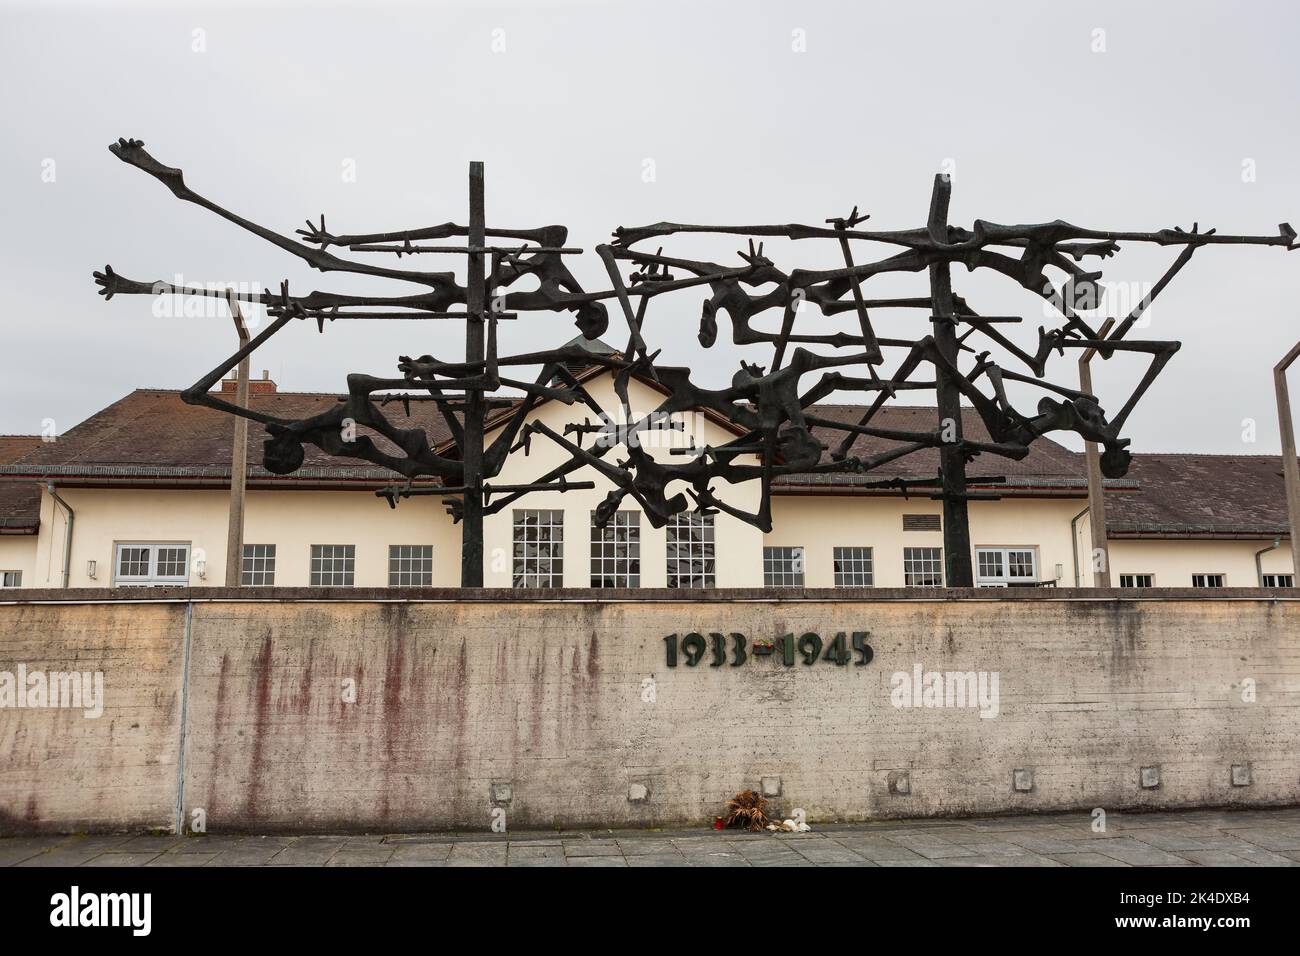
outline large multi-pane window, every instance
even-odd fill
[[[1202,573],[1192,575],[1192,586],[1195,588],[1221,588],[1225,587],[1225,575],[1220,573]]]
[[[667,553],[667,587],[672,588],[711,588],[715,586],[715,539],[714,516],[692,512],[676,514],[666,527]]]
[[[390,545],[389,550],[389,562],[388,583],[390,587],[405,586],[427,587],[432,585],[432,545]]]
[[[989,587],[1003,587],[1016,584],[1033,582],[1037,580],[1036,558],[1035,551],[1031,548],[985,548],[976,548],[977,570],[976,586]]]
[[[310,584],[314,586],[353,586],[355,579],[355,545],[311,545],[311,561]]]
[[[1154,587],[1154,575],[1146,573],[1119,574],[1119,584],[1121,588],[1150,588]]]
[[[183,586],[188,583],[189,545],[169,543],[126,543],[116,545],[114,568],[114,586]]]
[[[804,585],[804,549],[800,547],[763,547],[764,584],[768,587],[800,587]]]
[[[513,544],[513,583],[515,587],[537,587],[546,588],[563,586],[563,510],[514,510],[513,515],[512,540]]]
[[[905,547],[904,552],[904,584],[909,587],[943,587],[943,567],[942,548],[934,547]]]
[[[835,547],[833,551],[834,583],[836,587],[873,587],[873,553],[871,547]]]
[[[594,510],[591,515],[590,572],[590,586],[594,588],[632,588],[640,586],[640,511],[616,511],[603,528],[598,526]]]
[[[19,570],[11,571],[0,571],[0,587],[7,588],[16,588],[21,586],[22,572]]]
[[[276,544],[244,544],[243,549],[241,584],[246,587],[273,586],[275,582]]]
[[[1262,577],[1262,586],[1266,588],[1287,588],[1294,587],[1294,573],[1283,573],[1281,574],[1264,574]]]

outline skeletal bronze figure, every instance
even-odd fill
[[[709,226],[666,223],[615,229],[613,243],[596,246],[611,288],[586,292],[563,261],[576,253],[562,225],[523,229],[489,227],[484,220],[482,163],[470,164],[470,220],[407,231],[335,236],[321,218],[289,238],[232,213],[187,187],[181,170],[160,164],[134,139],[109,146],[114,155],[159,180],[179,199],[195,203],[325,272],[347,272],[412,283],[425,291],[391,297],[319,293],[237,293],[237,298],[265,305],[272,320],[253,340],[182,393],[183,400],[250,418],[266,427],[263,466],[274,474],[290,474],[304,462],[304,445],[384,466],[407,481],[379,492],[392,505],[411,495],[440,494],[462,529],[462,585],[483,585],[483,519],[531,493],[595,487],[569,476],[587,467],[614,486],[596,511],[602,524],[630,497],[659,528],[687,510],[723,513],[770,531],[772,482],[783,475],[870,472],[922,449],[938,448],[941,465],[935,478],[867,480],[862,487],[928,488],[943,501],[946,584],[973,585],[967,502],[989,494],[968,491],[966,465],[981,453],[1022,460],[1036,437],[1066,430],[1101,444],[1104,475],[1123,477],[1131,460],[1122,426],[1180,343],[1126,338],[1152,302],[1202,245],[1247,244],[1296,248],[1296,232],[1285,222],[1273,236],[1223,235],[1196,227],[1144,233],[1091,230],[1060,221],[1012,226],[977,220],[969,230],[948,223],[950,180],[936,176],[926,225],[908,230],[868,231],[857,209],[824,225]],[[304,420],[286,420],[231,404],[210,390],[228,371],[295,319],[317,322],[373,319],[464,320],[465,359],[401,356],[394,378],[352,374],[338,406]],[[742,362],[729,387],[712,389],[693,384],[690,369],[658,365],[646,341],[649,305],[658,296],[697,288],[705,293],[697,336],[703,348],[714,346],[724,316],[736,345],[771,347],[768,366]],[[1147,295],[1104,336],[1081,314],[1098,308],[1101,274],[1080,264],[1114,256],[1123,241],[1178,246],[1182,251]],[[1003,274],[1047,303],[1060,324],[1038,330],[1037,347],[1027,352],[999,329],[1020,317],[982,315],[952,290],[952,264]],[[1108,417],[1096,396],[1046,381],[1048,360],[1066,349],[1094,349],[1106,360],[1121,352],[1148,355],[1148,370],[1117,413]],[[622,352],[594,353],[577,345],[513,355],[498,350],[498,324],[528,311],[568,311],[588,340],[609,332],[611,301],[627,331]],[[639,439],[645,432],[681,426],[674,414],[697,410],[714,411],[742,433],[721,445],[672,450],[678,461],[653,458]],[[634,247],[690,232],[743,237],[748,243],[734,266],[680,258]],[[832,240],[841,262],[825,270],[782,270],[763,253],[765,239]],[[933,431],[894,430],[873,423],[885,404],[905,391],[933,391],[938,411]],[[492,485],[512,451],[527,454],[538,435],[569,454],[566,461],[526,485]],[[465,286],[450,273],[373,266],[329,252],[345,246],[352,253],[465,256],[469,267]],[[399,428],[384,414],[385,404],[433,401],[453,439],[436,449],[423,429]],[[128,280],[107,267],[94,274],[102,295],[222,295],[225,291]],[[862,287],[876,275],[926,271],[930,294],[904,298],[867,298]],[[871,315],[890,309],[925,309],[927,333],[904,340],[877,336]],[[570,369],[584,364],[612,371],[622,424],[604,410]],[[584,405],[601,423],[570,424],[561,433],[529,417],[539,400]],[[869,397],[856,423],[819,417],[816,403],[845,392]],[[715,484],[760,481],[760,506],[752,514],[725,503]],[[800,318],[852,313],[857,332],[796,332]],[[634,415],[628,389],[633,376],[655,384],[665,396],[649,413]],[[1046,392],[1032,412],[1018,410],[1007,397],[1007,381],[1037,386]],[[962,434],[962,399],[977,413],[991,440],[978,442]],[[860,435],[893,443],[878,455],[851,454]],[[768,312],[781,315],[779,331],[762,331],[754,323]],[[993,362],[993,346],[1024,367],[1023,373]],[[844,433],[833,447],[825,447],[812,428]],[[893,248],[882,258],[854,255],[871,244]],[[541,370],[531,381],[504,373],[529,366]],[[536,290],[510,291],[525,276],[536,276]],[[488,418],[501,423],[491,444],[484,439]],[[885,353],[906,350],[890,372]],[[413,486],[413,479],[433,477],[439,486]]]

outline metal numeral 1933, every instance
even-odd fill
[[[798,636],[790,632],[770,643],[756,642],[750,650],[745,635],[735,632],[727,634],[712,632],[706,635],[693,631],[682,636],[675,633],[664,637],[667,666],[674,669],[682,658],[687,667],[697,667],[708,654],[710,667],[721,667],[728,664],[728,643],[730,647],[730,667],[740,667],[751,658],[779,654],[784,666],[793,667],[797,657],[808,667],[821,660],[845,667],[852,660],[854,667],[866,666],[874,658],[873,650],[867,642],[871,632],[856,631],[849,635],[841,630],[830,641],[824,641],[818,633],[808,632]]]

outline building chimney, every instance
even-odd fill
[[[273,394],[277,392],[277,385],[269,376],[269,370],[263,370],[261,379],[249,379],[249,395],[264,394]],[[221,393],[234,395],[237,391],[237,375],[221,380]]]

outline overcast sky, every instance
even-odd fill
[[[108,263],[131,279],[259,283],[265,287],[407,294],[418,287],[324,274],[170,193],[105,149],[119,136],[141,138],[158,161],[184,169],[188,185],[226,207],[285,234],[324,212],[334,232],[384,231],[467,219],[466,163],[485,160],[489,226],[569,225],[570,243],[591,250],[618,224],[820,222],[858,205],[880,229],[922,226],[935,172],[953,172],[952,223],[1066,220],[1096,229],[1151,230],[1196,222],[1223,232],[1273,234],[1282,220],[1300,224],[1296,51],[1300,9],[1295,3],[671,3],[626,3],[196,4],[3,4],[0,37],[5,149],[0,150],[0,283],[4,304],[4,347],[0,352],[0,433],[35,433],[51,418],[60,432],[139,386],[184,388],[233,350],[234,332],[226,315],[158,318],[148,297],[98,298],[90,273]],[[1271,368],[1299,336],[1300,254],[1267,247],[1209,247],[1200,251],[1153,307],[1148,335],[1184,344],[1128,425],[1135,451],[1277,452]],[[253,359],[287,390],[338,391],[348,370],[390,374],[399,354],[463,355],[461,322],[379,323],[293,324]],[[655,301],[646,337],[667,363],[689,365],[709,385],[728,380],[740,356],[724,320],[717,347],[705,352],[695,340],[703,294],[688,290]],[[1008,282],[953,268],[955,289],[983,313],[1024,315],[1015,337],[1029,344],[1046,318],[1040,300]],[[1119,295],[1155,283],[1177,250],[1126,246],[1104,266]],[[570,315],[538,313],[503,329],[505,352],[559,344],[575,334]],[[1144,369],[1139,360],[1116,358],[1094,372],[1103,406],[1119,408]],[[836,267],[840,253],[833,242],[768,245],[779,266]],[[880,313],[882,335],[924,335],[923,312]],[[737,243],[668,242],[667,249],[736,262]],[[925,274],[887,278],[879,292],[927,295]],[[608,287],[590,250],[573,269],[588,289]],[[1073,362],[1057,361],[1051,375],[1073,385]],[[807,316],[803,325],[834,330],[843,322]],[[767,365],[770,348],[744,355]]]

